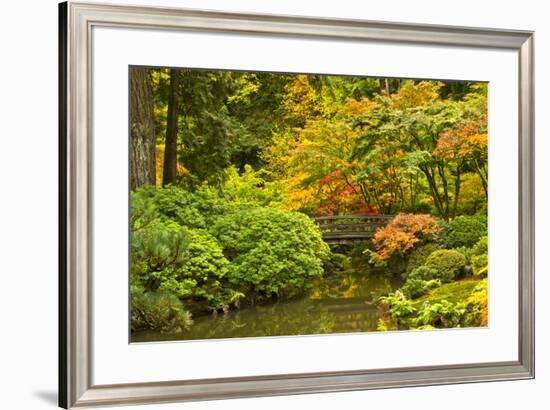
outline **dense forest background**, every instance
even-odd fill
[[[285,207],[312,215],[367,213],[428,212],[447,220],[458,214],[477,212],[487,201],[487,83],[420,81],[380,78],[211,71],[131,67],[131,189],[146,185],[178,185],[193,190],[205,183],[224,192],[224,184],[238,175],[256,179],[278,193]]]

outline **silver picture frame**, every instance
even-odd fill
[[[68,1],[59,5],[59,239],[59,405],[65,408],[221,399],[418,386],[534,378],[534,123],[533,32],[492,29],[301,17],[260,14],[250,14],[84,3]],[[188,29],[211,32],[238,33],[411,44],[510,50],[517,53],[519,64],[518,136],[519,140],[519,263],[517,272],[519,280],[519,325],[518,355],[515,361],[435,366],[244,377],[106,385],[92,385],[93,359],[91,345],[91,319],[93,312],[91,303],[92,263],[92,207],[91,172],[93,165],[91,154],[92,122],[91,109],[92,31],[93,27],[129,27],[137,29],[179,30]]]

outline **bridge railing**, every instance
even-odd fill
[[[321,231],[323,239],[327,241],[352,240],[359,240],[372,238],[377,229],[386,225],[395,216],[391,215],[340,215],[336,216],[315,217],[314,220],[318,225]]]

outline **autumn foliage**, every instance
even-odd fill
[[[386,261],[396,252],[405,252],[409,250],[421,240],[433,238],[439,233],[440,229],[436,221],[432,216],[425,214],[418,214],[400,213],[393,218],[390,223],[376,232],[373,239],[376,250],[374,257],[379,261]]]

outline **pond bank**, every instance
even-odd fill
[[[181,333],[163,333],[148,331],[136,332],[132,334],[131,342],[210,339],[245,337],[279,336],[338,333],[377,331],[378,312],[377,303],[378,298],[398,288],[403,283],[390,274],[381,270],[355,268],[347,271],[325,276],[314,284],[313,289],[304,297],[284,302],[246,307],[215,316],[211,315],[196,316],[190,329]]]

